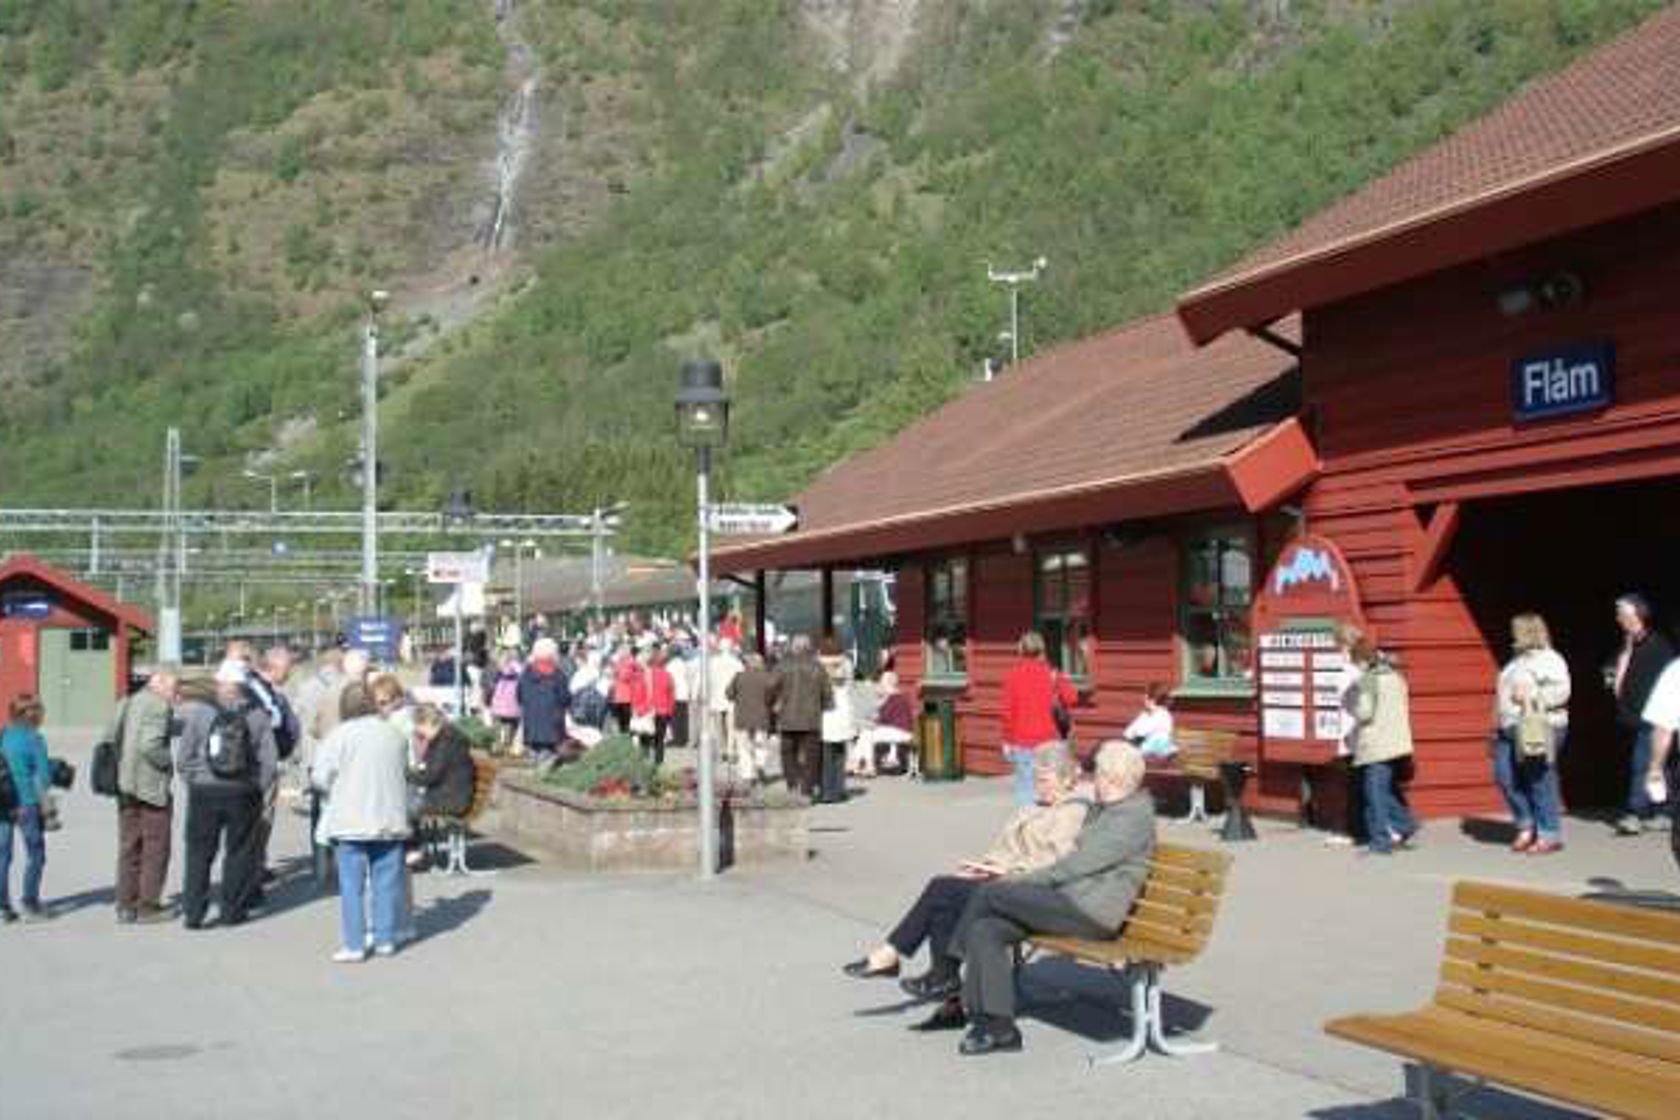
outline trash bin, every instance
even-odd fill
[[[958,736],[954,698],[939,698],[925,701],[917,728],[921,767],[921,777],[926,781],[960,780],[964,777],[961,748]]]

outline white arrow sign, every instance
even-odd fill
[[[482,552],[434,552],[428,554],[427,575],[428,582],[432,584],[481,584],[487,582],[489,577],[488,557]]]
[[[770,535],[788,532],[798,525],[798,515],[793,509],[777,504],[718,503],[710,507],[708,521],[711,532],[727,535]]]

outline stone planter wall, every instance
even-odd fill
[[[492,811],[484,816],[481,826],[519,849],[531,849],[567,867],[590,871],[691,870],[699,863],[697,807],[692,803],[635,802],[598,799],[548,785],[530,773],[504,772],[499,778]],[[779,859],[805,859],[809,848],[808,804],[796,803],[785,806],[731,805],[733,854],[735,864],[750,864]]]

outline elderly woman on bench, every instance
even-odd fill
[[[1148,873],[1155,846],[1155,820],[1152,798],[1142,787],[1146,763],[1136,747],[1122,741],[1109,741],[1097,753],[1095,772],[1096,805],[1086,818],[1073,851],[1046,868],[985,883],[971,897],[953,935],[950,951],[963,961],[961,1008],[942,1007],[929,1027],[970,1027],[958,1050],[966,1056],[1020,1050],[1023,1038],[1015,1023],[1015,947],[1035,933],[1091,939],[1117,938]]]
[[[951,934],[971,895],[986,881],[1047,867],[1072,851],[1090,806],[1089,798],[1074,795],[1079,770],[1067,745],[1055,742],[1036,753],[1033,772],[1036,804],[1014,811],[989,850],[978,859],[960,863],[956,873],[931,878],[913,905],[883,943],[842,969],[847,975],[859,978],[896,977],[903,959],[914,956],[924,941],[929,944],[931,965],[926,975],[903,980],[904,989],[919,998],[935,998],[955,992],[958,981],[958,963],[948,952]]]

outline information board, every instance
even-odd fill
[[[349,619],[346,634],[350,647],[367,651],[370,657],[379,663],[394,664],[400,658],[400,645],[403,627],[399,619],[387,616],[357,616]]]

